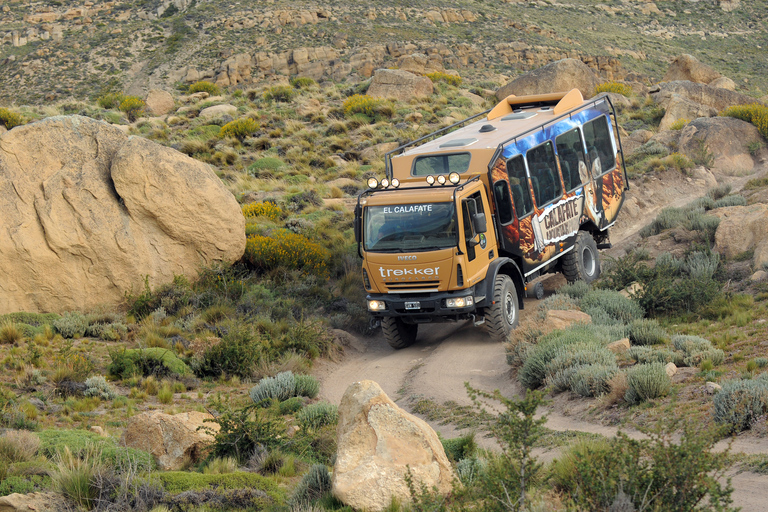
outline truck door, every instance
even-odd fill
[[[465,255],[465,262],[466,268],[461,269],[465,286],[473,285],[485,277],[488,262],[496,256],[495,236],[489,215],[489,208],[487,199],[481,191],[476,191],[470,195],[460,199],[461,248]]]

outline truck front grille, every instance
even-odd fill
[[[393,291],[421,291],[421,290],[437,288],[440,282],[436,280],[434,281],[403,282],[391,282],[385,283],[388,290]]]

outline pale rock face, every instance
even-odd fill
[[[218,262],[237,262],[245,248],[244,219],[236,200],[207,165],[143,138],[129,136],[107,123],[77,116],[59,116],[15,128],[0,135],[0,314],[18,311],[42,312],[92,309],[120,304],[126,292],[139,292],[147,275],[151,287],[171,281],[176,274],[194,278],[200,267]]]
[[[567,92],[575,88],[579,90],[585,98],[592,97],[599,82],[597,75],[584,63],[578,59],[566,58],[551,63],[543,67],[525,74],[513,80],[499,89],[496,93],[497,100],[501,100],[512,94],[518,96],[562,92]]]
[[[685,80],[707,84],[723,76],[718,72],[697,60],[696,58],[688,54],[684,54],[675,58],[662,79],[662,82],[666,82],[680,80]]]
[[[746,251],[753,250],[753,268],[762,269],[768,262],[768,205],[760,203],[746,206],[735,206],[713,210],[711,213],[721,218],[720,223],[715,234],[715,250],[727,258],[731,258]]]
[[[39,493],[22,494],[16,493],[0,497],[0,512],[29,512],[33,511],[46,512],[51,512],[67,510],[71,507],[67,500],[62,494],[55,492],[37,492]]]
[[[149,91],[148,95],[145,101],[148,109],[156,116],[162,116],[171,112],[174,107],[174,100],[172,95],[166,91],[154,89]]]
[[[339,421],[337,429],[337,458],[334,467],[332,486],[333,494],[344,503],[358,510],[381,511],[390,504],[393,496],[405,503],[411,499],[405,478],[408,467],[416,485],[424,484],[429,488],[436,486],[439,492],[445,494],[451,491],[454,473],[436,434],[424,421],[409,414],[398,407],[382,390],[378,384],[372,381],[361,381],[351,385],[342,398],[339,410]]]
[[[583,312],[574,310],[548,310],[546,319],[541,327],[545,334],[554,330],[565,329],[571,325],[580,323],[587,324],[592,322],[591,316]]]
[[[717,115],[717,109],[700,104],[675,94],[670,99],[665,109],[665,114],[660,123],[659,130],[669,130],[675,122],[681,119],[686,119],[689,121],[702,117],[712,117]]]
[[[375,71],[374,76],[367,92],[367,95],[379,98],[395,98],[401,101],[407,101],[412,98],[423,97],[428,97],[433,93],[434,89],[433,82],[428,78],[423,76],[419,76],[409,72],[400,70],[379,69]]]
[[[755,103],[755,98],[723,88],[694,82],[681,80],[681,81],[662,82],[650,90],[651,95],[655,102],[666,109],[675,96],[715,109],[718,112],[730,106]]]
[[[679,145],[680,152],[691,158],[696,158],[704,149],[712,153],[713,159],[712,169],[725,173],[751,171],[755,166],[754,160],[747,150],[747,146],[749,142],[761,140],[761,136],[754,125],[738,119],[727,117],[713,117],[709,118],[697,118],[683,128],[680,134]]]
[[[173,415],[164,414],[159,411],[140,413],[130,418],[122,437],[122,445],[129,447],[144,450],[150,453],[156,458],[159,469],[169,471],[181,469],[188,462],[196,462],[203,457],[214,438],[212,434],[203,430],[197,430],[201,426],[211,428],[215,433],[219,428],[219,424],[204,420],[213,418],[210,414],[195,411]]]

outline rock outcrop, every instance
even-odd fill
[[[718,112],[730,106],[755,103],[755,98],[726,89],[688,81],[673,81],[671,82],[663,82],[650,89],[650,93],[655,102],[665,108],[673,98],[677,96],[714,109]]]
[[[427,97],[433,93],[434,89],[432,81],[428,78],[423,76],[419,76],[407,71],[400,70],[378,69],[375,72],[371,83],[367,91],[367,95],[378,98],[395,98],[401,101],[407,101],[412,98]]]
[[[160,116],[168,114],[173,110],[175,105],[173,97],[169,92],[161,90],[154,89],[149,91],[145,101],[149,112],[156,116]]]
[[[16,493],[0,497],[0,512],[57,512],[70,509],[70,505],[66,499],[62,494],[50,492],[37,492],[39,493],[21,494]]]
[[[748,151],[747,146],[750,142],[762,140],[757,128],[752,124],[730,117],[697,118],[683,128],[678,141],[679,151],[695,161],[701,161],[706,155],[710,155],[712,159],[712,164],[708,166],[725,173],[731,173],[743,171],[751,171],[755,165],[753,158]]]
[[[352,384],[343,395],[339,409],[339,421],[337,429],[337,456],[334,468],[332,484],[333,494],[344,503],[358,510],[380,511],[386,508],[394,497],[403,502],[409,502],[411,497],[404,477],[409,467],[414,483],[418,485],[425,484],[430,490],[435,486],[440,493],[450,492],[454,473],[436,434],[424,421],[409,414],[398,407],[375,382],[366,380]]]
[[[717,216],[721,219],[720,223],[715,234],[715,250],[719,252],[728,258],[732,258],[747,251],[753,251],[753,268],[762,269],[768,262],[768,205],[760,203],[746,206],[737,206],[713,210],[711,213]]]
[[[213,417],[209,414],[195,411],[173,415],[169,415],[157,411],[138,414],[130,418],[122,437],[122,442],[125,446],[147,451],[155,457],[161,470],[169,471],[181,469],[186,463],[199,461],[206,454],[209,446],[213,439],[213,435],[197,428],[202,426],[210,428],[214,431],[218,430],[218,424],[204,421]]]
[[[512,94],[519,96],[569,91],[574,88],[578,88],[585,98],[591,97],[600,81],[595,73],[582,60],[567,58],[552,63],[518,77],[500,88],[496,93],[497,100],[501,100]]]
[[[239,260],[245,250],[244,221],[238,203],[209,166],[147,139],[129,136],[109,124],[78,116],[60,116],[14,128],[0,137],[0,312],[85,310],[119,304],[127,293],[142,290],[145,275],[152,286],[171,281],[176,274],[194,278],[202,265]]]
[[[675,58],[662,79],[662,82],[676,81],[681,80],[708,84],[722,76],[719,72],[697,60],[696,58],[688,54],[684,54]]]

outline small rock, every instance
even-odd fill
[[[714,382],[708,381],[705,385],[707,393],[710,394],[714,394],[718,392],[722,389],[722,386]]]
[[[99,426],[92,426],[91,425],[90,430],[95,433],[101,437],[105,437],[105,438],[109,437],[109,434],[105,431],[103,427]]]
[[[208,107],[200,111],[200,117],[209,118],[219,117],[225,115],[234,115],[237,113],[237,109],[234,105],[228,104],[222,104]]]
[[[625,352],[630,349],[630,342],[629,338],[623,338],[613,342],[607,345],[607,349],[616,354],[619,354]]]
[[[767,272],[763,270],[759,270],[750,276],[750,280],[754,282],[762,281],[767,279],[768,277],[768,272]]]
[[[670,362],[665,366],[665,370],[667,374],[670,378],[674,376],[677,372],[677,367],[674,363]]]

